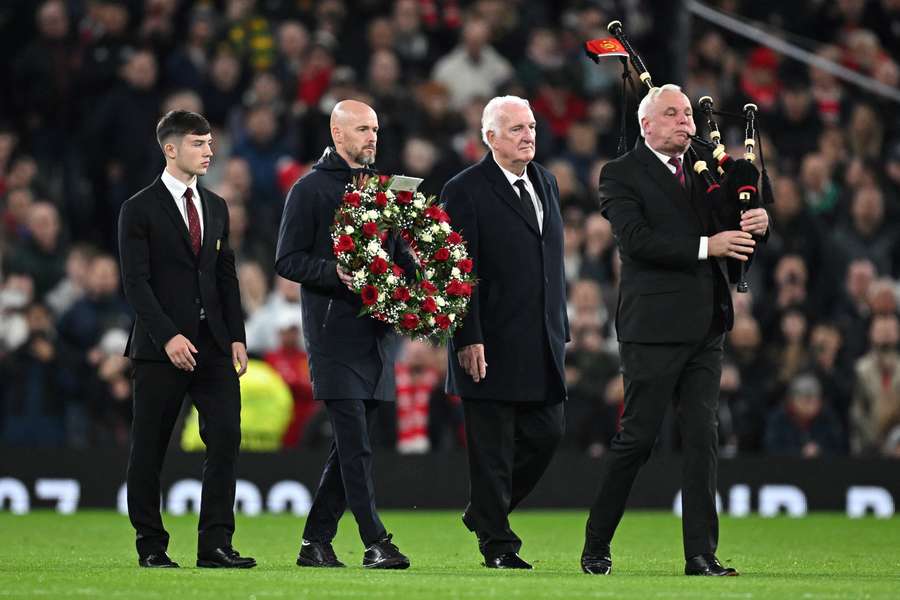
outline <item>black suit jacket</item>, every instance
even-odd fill
[[[550,172],[532,161],[526,170],[543,206],[544,218],[542,234],[527,218],[522,202],[489,152],[483,160],[461,172],[446,184],[441,196],[454,228],[465,238],[478,281],[472,296],[469,311],[449,346],[448,392],[472,399],[548,401],[565,399],[564,366],[565,343],[569,340],[563,259],[563,231],[557,182]],[[485,344],[487,377],[477,384],[460,367],[456,354],[457,350],[470,344]],[[547,359],[552,363],[552,372],[547,375]]]
[[[275,268],[282,277],[301,284],[301,298],[303,334],[309,354],[313,394],[316,399],[367,399],[394,400],[394,358],[396,354],[396,337],[387,325],[370,317],[358,317],[362,305],[360,296],[350,291],[338,278],[330,228],[346,188],[354,173],[344,159],[332,148],[328,148],[312,170],[295,183],[287,196],[279,229]],[[387,249],[393,260],[410,271],[414,268],[412,261],[394,239],[390,239]]]
[[[619,341],[643,343],[683,343],[700,341],[709,331],[717,303],[724,330],[730,330],[733,323],[733,310],[722,261],[717,259],[698,260],[700,238],[718,232],[730,217],[707,201],[704,182],[692,169],[687,154],[684,169],[688,184],[685,189],[653,152],[639,139],[634,149],[604,166],[600,178],[601,212],[611,223],[622,261],[616,328]]]
[[[191,248],[188,229],[169,191],[158,176],[153,184],[137,193],[123,204],[119,217],[118,235],[121,266],[125,294],[137,316],[126,349],[126,355],[138,360],[169,361],[163,347],[175,335],[182,334],[196,345],[200,322],[200,308],[204,308],[209,329],[224,354],[230,356],[232,342],[245,342],[244,325],[233,252],[228,245],[229,217],[226,205],[222,198],[198,186],[204,218],[202,247],[199,256],[195,256]]]

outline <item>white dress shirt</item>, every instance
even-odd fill
[[[201,237],[201,244],[203,239],[204,225],[204,217],[200,197],[197,188],[197,176],[193,177],[189,185],[186,185],[175,177],[165,168],[160,178],[172,196],[178,209],[184,220],[186,226],[189,230],[189,225],[186,202],[184,195],[187,188],[190,187],[192,191],[192,201],[197,211],[199,217]]]
[[[647,145],[648,149],[650,149],[673,175],[674,176],[676,172],[676,167],[669,162],[671,157],[660,152]],[[708,257],[708,244],[709,238],[706,236],[701,236],[698,254],[698,260],[706,260]],[[682,154],[677,157],[681,162],[683,171],[685,169],[684,154]],[[685,178],[689,175],[685,170]]]
[[[521,199],[521,193],[515,183],[520,180],[524,181],[526,190],[530,194],[540,232],[542,233],[543,225],[543,207],[533,185],[528,177],[527,167],[521,176],[514,174],[498,164],[502,172],[509,182],[517,196]]]

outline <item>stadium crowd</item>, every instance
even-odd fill
[[[423,177],[422,191],[436,195],[449,178],[484,155],[479,122],[485,102],[496,94],[511,93],[530,99],[538,122],[537,157],[558,179],[564,221],[571,341],[567,356],[567,445],[599,457],[615,431],[624,396],[615,333],[618,261],[609,223],[597,211],[599,170],[616,153],[621,82],[619,61],[598,66],[583,56],[582,42],[605,36],[606,22],[620,17],[653,72],[679,74],[662,43],[672,26],[648,1],[402,0],[50,0],[10,3],[0,13],[14,45],[0,77],[0,202],[0,444],[79,447],[128,445],[130,417],[129,362],[122,354],[133,316],[122,297],[115,239],[119,206],[161,173],[163,162],[153,129],[162,114],[175,107],[203,113],[213,125],[216,156],[204,184],[228,201],[250,354],[269,365],[244,404],[263,403],[286,386],[294,402],[279,418],[262,409],[262,417],[283,424],[273,447],[312,447],[326,444],[329,428],[312,397],[300,327],[298,286],[273,274],[274,243],[285,194],[329,143],[329,113],[338,100],[355,97],[374,106],[380,121],[377,167],[383,172]],[[898,322],[900,255],[900,111],[896,104],[692,17],[682,85],[691,99],[710,94],[727,111],[752,101],[760,107],[766,161],[775,189],[772,232],[750,269],[751,293],[734,295],[737,322],[727,341],[720,405],[720,442],[724,456],[763,453],[809,457],[846,454],[900,456],[900,326]],[[900,0],[781,1],[720,0],[709,4],[783,30],[787,40],[896,89],[900,83]],[[399,361],[396,411],[381,423],[380,443],[404,452],[435,451],[462,445],[460,402],[443,393],[446,351],[420,342],[406,342]],[[726,142],[735,155],[743,138],[740,123],[722,121]],[[674,433],[659,439],[659,451],[677,451],[680,441]],[[638,133],[633,103],[626,115],[630,140]]]

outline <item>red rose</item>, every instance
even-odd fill
[[[437,313],[438,309],[435,299],[428,295],[422,302],[420,307],[422,311],[429,313]]]
[[[376,223],[370,221],[363,224],[362,229],[363,232],[366,237],[374,237],[378,232],[378,227]]]
[[[417,328],[419,323],[419,318],[416,314],[410,313],[404,313],[401,318],[401,325],[404,329],[409,330],[413,330]]]
[[[398,191],[396,195],[396,200],[397,204],[406,205],[412,202],[413,197],[413,193],[408,191]]]
[[[430,281],[424,280],[420,283],[420,287],[427,293],[425,294],[431,295],[437,292],[437,288]]]
[[[451,231],[447,238],[447,242],[454,245],[462,243],[463,239],[461,235],[455,231]]]
[[[473,266],[473,261],[467,258],[466,259],[462,259],[458,261],[456,265],[460,270],[461,272],[466,273],[471,273]]]
[[[394,290],[392,295],[392,299],[397,301],[404,302],[409,300],[411,296],[407,287],[399,287]]]
[[[378,178],[379,183],[382,187],[386,185],[387,185],[391,178],[391,176],[387,175],[379,175]]]
[[[450,258],[450,252],[447,248],[443,247],[435,252],[433,257],[435,261],[441,262],[446,261]]]
[[[452,280],[445,290],[448,295],[460,297],[467,297],[471,296],[472,288],[470,284],[457,280]]]
[[[405,275],[404,270],[398,265],[393,263],[392,267],[392,271],[395,276],[400,277]]]
[[[362,288],[361,293],[362,303],[367,306],[375,304],[378,300],[379,291],[375,286],[371,285],[367,285]]]
[[[424,212],[425,216],[437,221],[439,220],[442,211],[438,206],[432,205],[427,208]]]
[[[348,235],[340,235],[337,242],[334,246],[334,253],[337,254],[345,252],[352,251],[355,247],[353,239]]]
[[[380,191],[376,193],[375,200],[376,207],[383,208],[387,205],[388,201],[387,195],[383,192]]]
[[[379,275],[388,271],[389,265],[382,257],[376,256],[370,264],[369,267],[370,272],[374,274]]]
[[[360,206],[360,194],[357,192],[349,192],[344,195],[343,199],[345,203],[354,207]]]
[[[435,317],[436,324],[440,329],[445,330],[449,328],[451,324],[450,318],[446,315],[440,314]]]

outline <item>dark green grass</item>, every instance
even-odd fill
[[[680,520],[670,514],[627,512],[613,546],[614,571],[611,577],[583,576],[578,565],[585,514],[580,512],[523,512],[513,516],[513,526],[525,542],[521,555],[536,566],[533,572],[496,572],[481,568],[474,537],[461,526],[458,512],[386,511],[382,517],[401,549],[411,557],[412,568],[402,572],[374,572],[361,569],[362,549],[351,514],[344,518],[334,547],[348,569],[328,570],[299,568],[294,565],[303,520],[286,516],[240,517],[234,544],[243,554],[256,556],[261,566],[249,571],[214,571],[195,568],[196,516],[165,518],[172,537],[169,554],[184,567],[178,570],[146,570],[137,568],[128,518],[111,512],[82,512],[68,517],[40,511],[23,517],[0,512],[0,598],[126,598],[145,599],[242,598],[255,599],[324,598],[399,598],[406,600],[421,598],[519,599],[524,598],[668,598],[789,599],[900,598],[900,518],[851,520],[841,515],[821,514],[802,519],[722,518],[719,558],[740,570],[741,577],[720,579],[684,577],[680,541]]]

